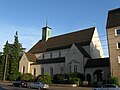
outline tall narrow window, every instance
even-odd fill
[[[44,60],[44,54],[42,55],[43,57]]]
[[[72,72],[71,69],[71,64],[69,67],[69,72],[71,73]]]
[[[41,68],[41,75],[44,75],[44,68]]]
[[[61,52],[59,52],[59,57],[61,57]]]
[[[77,72],[77,65],[74,65],[74,72]]]
[[[25,72],[25,66],[23,66],[23,75]]]
[[[52,53],[50,53],[50,58],[52,58]]]
[[[60,69],[60,73],[63,74],[64,73],[64,69],[61,65]]]
[[[36,76],[36,69],[34,67],[34,76]]]
[[[50,67],[50,75],[53,76],[53,67]]]

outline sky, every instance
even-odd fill
[[[96,27],[97,27],[98,32],[101,42],[105,57],[108,56],[107,36],[106,35],[106,24],[108,11],[112,9],[119,8],[120,6],[120,0],[0,0],[0,47],[0,52],[2,52],[7,39],[10,44],[14,43],[14,36],[16,31],[18,31],[18,35],[19,41],[26,50],[27,51],[36,43],[42,38],[42,26],[43,28],[46,24],[46,20],[48,22],[48,26],[52,28],[52,37],[55,36],[72,32],[84,29],[95,26]]]

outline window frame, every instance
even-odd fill
[[[117,44],[120,44],[120,42],[117,42],[116,45],[117,45],[117,49],[120,49],[120,45]]]
[[[118,55],[118,62],[120,65],[120,55]]]
[[[115,30],[115,36],[120,36],[120,34],[117,33],[118,30],[120,30],[120,28],[116,29]]]

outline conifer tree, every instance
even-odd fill
[[[8,41],[7,41],[4,47],[3,51],[3,55],[1,55],[0,64],[0,79],[3,80],[1,79],[6,80],[6,75],[7,77],[6,73],[7,69],[7,65],[9,52],[9,46]]]
[[[4,66],[4,62],[3,55],[0,55],[0,80],[4,79],[3,78],[3,74]]]
[[[19,56],[20,52],[20,47],[18,39],[18,35],[16,31],[16,33],[14,43],[11,56],[11,60],[10,73],[10,78],[8,79],[12,80],[16,80],[18,78],[19,74],[19,66],[20,54]]]

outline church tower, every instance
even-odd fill
[[[43,40],[47,41],[51,36],[51,28],[49,27],[48,26],[46,21],[46,26],[42,28],[42,40]]]

